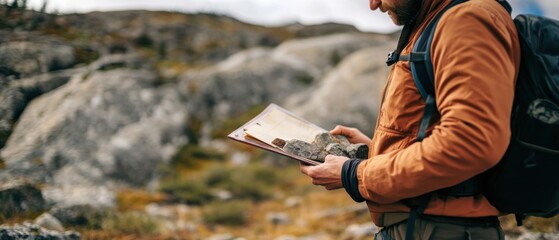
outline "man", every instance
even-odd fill
[[[508,12],[495,0],[470,0],[453,7],[442,16],[435,31],[430,52],[434,70],[436,106],[440,115],[427,132],[427,136],[421,142],[416,140],[425,104],[413,80],[408,61],[400,61],[393,65],[386,85],[374,136],[372,140],[356,129],[337,125],[330,133],[345,135],[351,142],[370,144],[369,159],[361,160],[328,155],[324,164],[317,166],[301,165],[301,171],[312,178],[313,184],[323,186],[329,190],[344,188],[355,201],[366,201],[372,218],[376,225],[383,227],[374,239],[405,239],[410,209],[420,196],[430,193],[424,214],[414,221],[413,239],[504,239],[498,220],[499,211],[481,194],[461,197],[448,196],[434,192],[461,183],[487,170],[498,163],[507,148],[510,137],[510,121],[515,81],[520,60],[520,51],[516,30]],[[370,0],[370,9],[388,13],[395,24],[403,25],[415,20],[409,41],[402,51],[402,55],[409,53],[424,27],[452,0]]]

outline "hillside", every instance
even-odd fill
[[[353,125],[371,136],[379,105],[380,94],[389,70],[384,63],[386,53],[395,46],[395,36],[360,32],[351,26],[330,24],[312,26],[294,25],[270,28],[243,23],[230,17],[211,14],[187,14],[176,12],[126,11],[58,15],[2,5],[0,9],[0,160],[0,225],[0,234],[9,230],[14,234],[51,234],[60,239],[368,239],[377,228],[370,221],[365,205],[353,203],[343,191],[329,192],[314,186],[300,173],[296,162],[229,141],[225,136],[271,103],[279,104],[327,129],[339,124]],[[529,229],[507,228],[510,235],[530,234],[534,231],[555,232],[557,227],[551,221],[531,220]]]

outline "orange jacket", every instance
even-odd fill
[[[455,185],[485,171],[498,163],[507,148],[510,137],[510,121],[514,91],[514,85],[520,61],[520,50],[516,30],[509,14],[496,0],[470,0],[447,11],[438,24],[432,43],[431,53],[435,76],[436,104],[441,115],[439,120],[429,131],[429,135],[421,142],[417,142],[416,138],[424,108],[424,102],[413,81],[409,62],[399,62],[393,65],[385,88],[385,92],[369,154],[370,158],[358,165],[357,174],[360,194],[366,199],[373,221],[383,227],[383,213],[410,211],[400,200],[416,197],[429,192]],[[469,217],[496,216],[500,212],[482,196],[454,198],[434,194],[424,214]],[[408,54],[423,28],[452,0],[425,0],[418,19],[418,25],[402,54]]]

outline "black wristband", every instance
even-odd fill
[[[344,162],[341,175],[342,183],[346,191],[354,201],[358,202],[362,202],[366,200],[361,196],[358,186],[357,172],[357,168],[363,159],[351,159]]]

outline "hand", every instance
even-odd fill
[[[355,128],[351,128],[340,125],[337,125],[334,129],[330,131],[330,134],[337,135],[342,135],[346,136],[351,143],[361,143],[365,144],[370,145],[371,141],[371,139],[364,134],[359,130]]]
[[[343,187],[341,179],[341,172],[344,161],[350,160],[346,157],[331,155],[327,155],[324,163],[314,166],[305,165],[301,163],[300,168],[301,172],[306,175],[312,178],[312,183],[315,185],[319,185],[324,187],[328,190],[332,190],[337,189]]]

